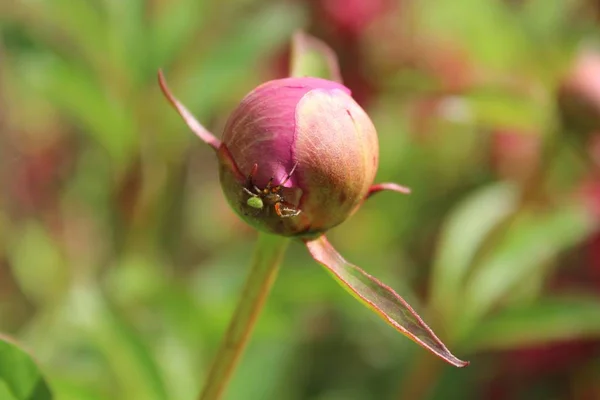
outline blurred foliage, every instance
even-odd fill
[[[51,393],[38,368],[28,354],[20,349],[17,344],[5,337],[0,337],[0,395],[3,399],[10,400],[38,399],[43,400],[51,399]]]
[[[600,236],[597,229],[600,206],[599,150],[600,122],[582,134],[557,109],[557,92],[584,50],[600,53],[600,3],[595,0],[351,0],[343,1],[191,0],[0,0],[0,330],[17,338],[35,355],[57,399],[194,399],[239,295],[255,234],[232,214],[221,195],[214,156],[188,131],[161,96],[154,74],[163,67],[176,94],[217,135],[236,102],[259,82],[286,75],[289,38],[301,26],[330,44],[339,55],[342,77],[378,127],[381,151],[378,181],[397,181],[414,189],[410,196],[380,194],[329,236],[341,253],[403,294],[456,354],[473,362],[468,369],[455,371],[378,321],[339,289],[298,245],[292,247],[227,398],[234,399],[417,399],[482,398],[573,399],[600,398]]]

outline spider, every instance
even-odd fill
[[[250,197],[247,199],[246,204],[251,207],[258,210],[262,210],[266,205],[273,206],[277,215],[282,218],[287,218],[299,215],[301,211],[291,204],[285,201],[282,193],[283,185],[288,181],[298,165],[297,161],[291,170],[283,181],[278,185],[272,187],[273,177],[270,178],[265,188],[261,189],[254,184],[252,179],[259,165],[255,164],[247,178],[247,184],[243,189]]]

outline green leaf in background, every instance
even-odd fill
[[[327,269],[342,287],[382,318],[390,325],[415,342],[449,363],[458,367],[466,367],[469,363],[461,360],[454,356],[423,321],[415,311],[396,293],[392,289],[385,285],[356,266],[349,263],[334,249],[323,235],[318,238],[305,241],[307,247],[313,258]]]
[[[471,351],[509,349],[552,341],[600,337],[600,298],[546,298],[532,304],[526,304],[504,309],[478,323],[464,340],[462,347]]]
[[[144,76],[144,71],[154,69],[154,66],[148,66],[148,62],[150,61],[147,38],[149,34],[146,24],[148,10],[146,9],[148,5],[145,0],[129,0],[127,1],[106,1],[106,12],[110,28],[107,33],[110,41],[111,52],[114,59],[113,64],[119,67],[119,70],[127,76],[126,81],[139,85],[146,76]]]
[[[36,40],[47,45],[51,49],[55,50],[63,55],[67,54],[71,61],[79,61],[83,60],[99,69],[106,69],[110,64],[106,56],[111,54],[106,32],[110,30],[110,26],[107,22],[103,12],[99,12],[96,2],[83,2],[75,0],[58,0],[37,2],[35,8],[29,1],[19,0],[11,3],[11,7],[1,10],[27,28],[27,32]]]
[[[290,338],[281,338],[271,337],[262,340],[254,338],[232,381],[231,385],[227,392],[226,399],[235,400],[239,399],[250,400],[256,400],[282,398],[277,396],[276,392],[281,383],[285,378],[286,369],[291,364],[294,353],[294,346],[298,345],[297,341],[299,337],[293,336]],[[264,379],[264,371],[269,370],[269,379]]]
[[[190,74],[185,81],[185,86],[180,90],[175,87],[174,91],[181,93],[180,98],[185,100],[185,104],[203,121],[209,107],[232,95],[231,88],[235,88],[249,75],[248,71],[256,68],[257,63],[275,50],[282,47],[293,32],[303,24],[305,17],[303,10],[292,3],[284,3],[276,6],[249,16],[239,24],[232,33],[215,44],[207,51],[200,60],[196,54],[188,55],[193,61],[188,62]]]
[[[321,41],[300,31],[293,36],[292,43],[292,49],[290,71],[290,76],[299,77],[307,76],[318,77],[342,83],[341,75],[336,55],[331,48]]]
[[[55,303],[66,290],[69,278],[67,267],[60,253],[60,249],[44,227],[36,221],[30,221],[19,226],[17,231],[13,232],[8,250],[8,256],[11,262],[11,269],[20,288],[30,301],[43,307]]]
[[[556,209],[543,211],[524,209],[499,236],[490,253],[485,256],[467,283],[464,291],[463,314],[465,326],[460,327],[465,333],[473,326],[505,296],[529,275],[543,272],[545,266],[563,251],[578,243],[592,232],[594,223],[589,214],[582,206],[573,204]]]
[[[432,304],[442,315],[451,318],[456,314],[464,281],[466,277],[478,250],[492,230],[516,209],[518,198],[518,189],[513,185],[502,183],[482,188],[474,193],[461,203],[448,218],[442,231],[440,242],[432,276],[431,287]]]
[[[88,383],[84,383],[68,381],[58,378],[52,377],[52,389],[55,400],[102,400],[107,399],[106,393],[103,395],[97,387]],[[5,398],[0,395],[0,400]]]
[[[51,55],[38,56],[20,58],[19,65],[23,78],[30,85],[30,89],[37,91],[41,95],[49,99],[67,116],[75,120],[92,139],[98,142],[115,160],[120,161],[126,160],[136,148],[139,139],[136,135],[136,122],[124,100],[111,95],[106,89],[98,78],[87,69]]]
[[[151,30],[153,40],[149,42],[154,44],[149,50],[152,55],[152,66],[160,66],[165,69],[181,52],[184,46],[192,40],[195,32],[199,31],[208,17],[207,8],[207,2],[194,0],[176,0],[163,4],[155,18]]]
[[[53,399],[49,388],[41,374],[37,366],[29,355],[21,349],[11,340],[0,335],[0,398],[4,400],[46,400]]]
[[[125,399],[164,400],[171,398],[168,394],[161,371],[158,367],[156,358],[145,339],[128,322],[102,295],[98,289],[90,285],[83,284],[73,288],[62,312],[65,318],[63,322],[74,330],[77,329],[105,358],[110,368],[118,388],[118,392]]]
[[[416,3],[418,23],[420,27],[430,34],[435,34],[448,43],[458,43],[469,51],[470,56],[474,58],[482,65],[495,70],[508,70],[522,66],[523,61],[531,58],[532,50],[515,16],[506,2],[499,0],[425,0]]]
[[[9,387],[8,387],[4,381],[0,381],[0,398],[7,400],[17,400],[11,392]]]
[[[551,114],[552,108],[548,103],[544,103],[532,95],[514,90],[507,90],[500,88],[489,87],[467,93],[464,97],[465,103],[475,118],[478,124],[485,127],[496,127],[500,126],[514,129],[518,131],[533,132],[536,134],[541,134],[545,133],[545,128],[551,123],[553,115]]]

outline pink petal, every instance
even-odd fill
[[[297,116],[296,112],[298,104],[308,93],[318,90],[325,93],[342,92],[349,94],[349,89],[338,83],[318,78],[308,77],[306,78],[287,78],[269,81],[259,86],[243,98],[239,105],[232,113],[226,124],[222,138],[243,174],[248,175],[254,164],[258,164],[258,170],[254,177],[255,183],[260,187],[264,187],[270,178],[274,178],[275,183],[282,182],[297,160],[294,158]],[[287,182],[286,187],[298,186],[296,180],[300,174],[301,168]],[[327,116],[320,118],[327,120]]]

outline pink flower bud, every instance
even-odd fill
[[[367,196],[378,166],[378,142],[375,128],[366,113],[353,99],[345,86],[328,80],[307,77],[276,80],[264,83],[246,96],[229,118],[222,139],[220,178],[225,195],[233,209],[249,223],[259,229],[287,236],[316,235],[341,223],[353,213]]]
[[[577,57],[571,70],[564,80],[559,88],[558,95],[558,104],[562,119],[568,130],[580,135],[584,138],[600,130],[600,54],[587,49]]]

